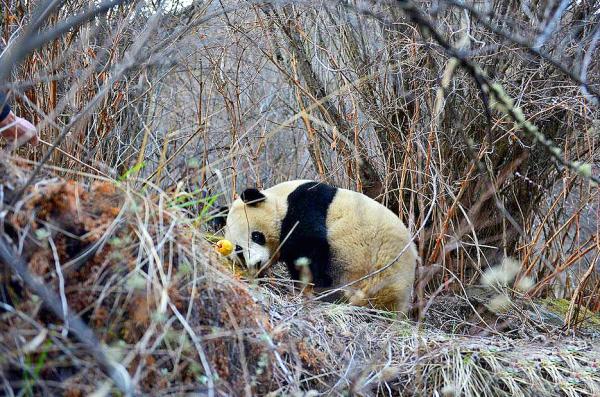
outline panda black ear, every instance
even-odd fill
[[[241,197],[242,201],[247,204],[253,206],[258,204],[266,199],[266,196],[263,194],[257,189],[253,188],[249,188],[242,192]]]

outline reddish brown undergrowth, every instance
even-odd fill
[[[166,206],[160,207],[160,195],[133,193],[126,185],[103,181],[88,185],[48,178],[32,185],[4,219],[4,228],[15,249],[29,264],[29,271],[43,279],[94,331],[98,337],[127,369],[137,383],[139,391],[151,394],[166,390],[177,392],[204,391],[212,387],[219,395],[263,394],[278,387],[273,378],[272,370],[275,354],[286,354],[291,341],[286,332],[278,332],[276,337],[271,336],[273,329],[267,314],[246,285],[228,272],[191,223]],[[68,333],[68,326],[47,311],[41,301],[30,294],[23,284],[5,269],[2,281],[2,309],[0,325],[0,349],[4,358],[0,364],[14,390],[28,390],[36,394],[44,390],[84,396],[99,386],[102,375],[84,351]],[[316,355],[301,343],[302,357],[314,364]]]

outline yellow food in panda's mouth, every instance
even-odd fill
[[[215,244],[215,248],[217,252],[224,256],[228,256],[229,255],[233,252],[234,248],[234,246],[232,242],[228,240],[224,239],[221,240],[220,240]]]
[[[215,250],[223,256],[229,256],[234,250],[234,244],[230,241],[226,239],[220,239],[215,245]],[[237,265],[235,260],[230,262],[231,266],[231,270],[234,275],[239,278],[243,278],[247,276],[247,270]]]

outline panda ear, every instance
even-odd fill
[[[263,194],[257,189],[253,188],[251,188],[244,190],[241,195],[241,198],[243,202],[249,205],[254,206],[263,201],[266,199],[266,196]]]

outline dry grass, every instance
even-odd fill
[[[313,391],[330,395],[459,395],[472,396],[595,395],[600,392],[600,354],[595,339],[570,337],[538,331],[526,336],[493,331],[493,336],[454,334],[443,331],[436,324],[452,317],[442,301],[431,310],[432,318],[419,325],[409,321],[390,318],[389,314],[340,304],[320,303],[290,293],[285,278],[253,286],[232,273],[228,265],[221,262],[187,213],[171,205],[171,197],[158,190],[133,191],[128,184],[98,181],[90,187],[43,177],[31,188],[17,205],[19,211],[7,214],[5,224],[16,250],[28,261],[30,270],[58,292],[63,288],[62,299],[85,320],[104,344],[109,355],[126,367],[139,394],[168,395],[192,393],[223,395],[301,395]],[[72,396],[109,392],[111,387],[87,352],[69,333],[69,325],[59,321],[16,279],[5,274],[0,333],[2,388],[6,395],[62,394]],[[16,185],[25,181],[23,171],[6,164],[2,174]],[[77,260],[91,248],[95,250],[92,256]],[[528,326],[513,319],[513,328]],[[474,312],[457,320],[463,325]]]

